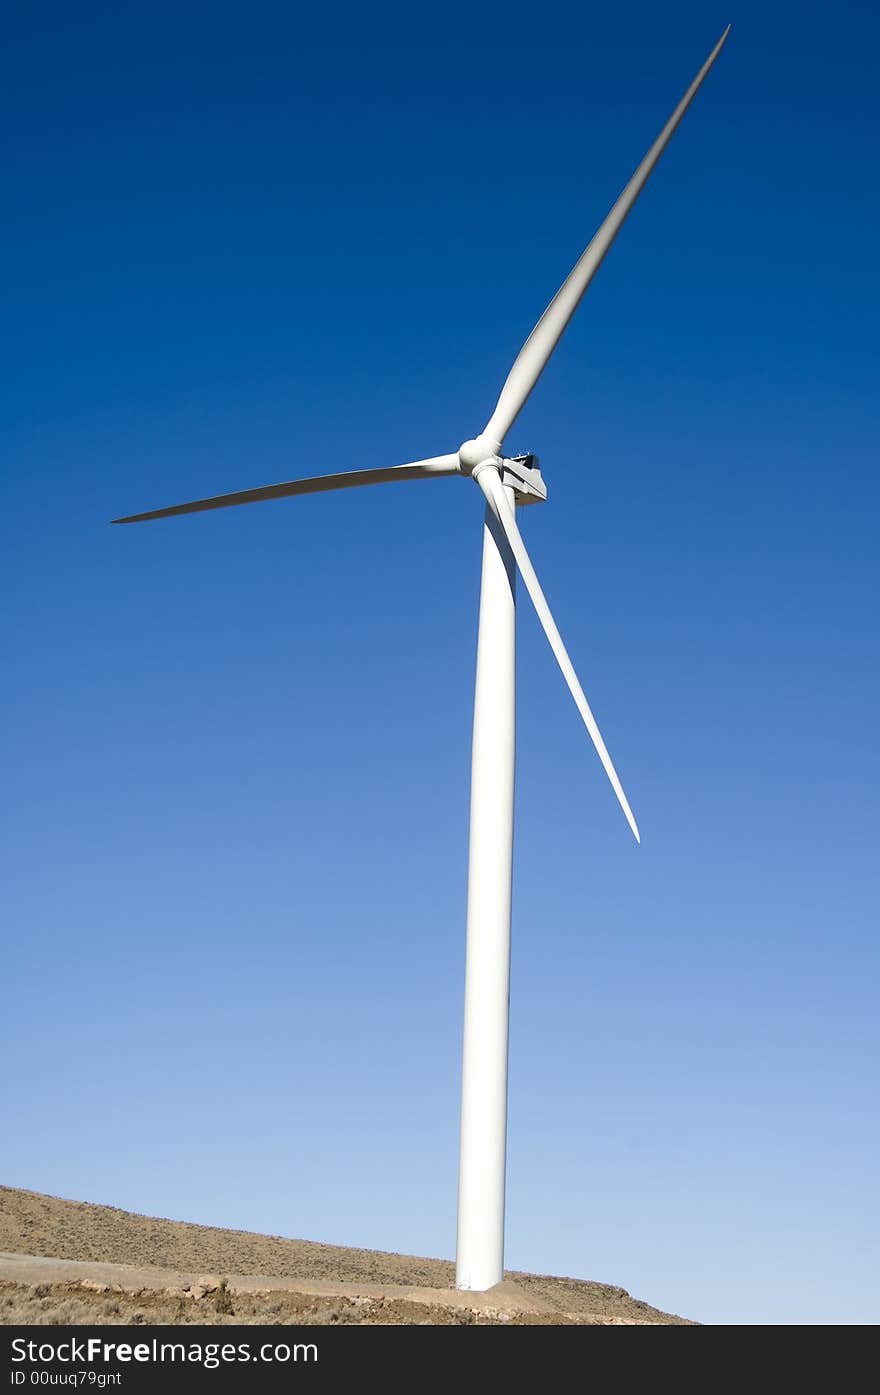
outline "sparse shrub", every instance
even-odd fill
[[[231,1294],[228,1287],[228,1282],[226,1278],[222,1278],[216,1291],[214,1301],[215,1311],[219,1314],[234,1314],[234,1309]]]
[[[45,1325],[56,1326],[67,1326],[77,1321],[81,1317],[82,1309],[80,1304],[68,1299],[55,1304],[45,1313],[44,1319]]]

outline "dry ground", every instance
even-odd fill
[[[453,1288],[454,1268],[448,1262],[207,1227],[143,1216],[112,1208],[0,1187],[0,1323],[296,1323],[468,1324],[475,1323],[622,1325],[684,1324],[687,1320],[660,1312],[617,1287],[572,1279],[509,1272],[503,1285],[486,1295],[458,1294]]]

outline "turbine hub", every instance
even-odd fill
[[[470,475],[476,467],[485,462],[497,460],[500,465],[500,456],[503,444],[494,440],[482,433],[477,438],[466,441],[461,445],[458,453],[461,472]]]

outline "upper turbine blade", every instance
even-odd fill
[[[131,523],[291,496],[397,481],[428,478],[459,473],[459,456],[455,453],[390,467],[333,474],[286,482],[207,498],[112,520],[113,523]]]
[[[601,734],[556,625],[519,531],[514,514],[499,474],[494,467],[478,470],[475,477],[504,532],[546,635],[622,809],[636,840],[640,844],[640,835],[636,821]]]
[[[729,25],[699,71],[684,96],[599,229],[522,347],[503,387],[493,414],[482,434],[494,442],[502,443],[526,401],[618,232],[725,42],[730,29]]]

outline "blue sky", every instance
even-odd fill
[[[540,453],[551,499],[521,516],[526,541],[638,818],[644,842],[635,847],[523,593],[521,597],[507,1265],[603,1280],[707,1323],[878,1321],[877,1116],[877,364],[876,9],[852,4],[540,6],[336,7],[309,14],[262,0],[253,4],[12,6],[3,47],[5,342],[2,395],[4,732],[4,1183],[156,1214],[333,1242],[452,1257],[454,1241],[470,730],[482,508],[476,488],[454,480],[328,495],[114,530],[110,517],[216,492],[450,450],[484,424],[513,356],[728,20],[732,35],[507,443]]]

